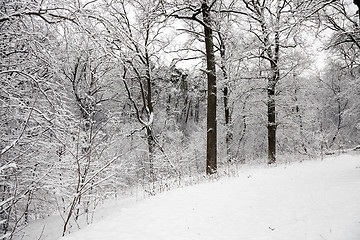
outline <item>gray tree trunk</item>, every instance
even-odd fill
[[[226,147],[227,159],[230,163],[232,157],[231,144],[233,140],[233,133],[231,127],[231,114],[229,104],[229,99],[230,91],[228,81],[228,75],[227,73],[225,64],[226,60],[226,48],[224,40],[220,33],[219,34],[220,46],[221,66],[220,66],[222,73],[224,79],[225,85],[222,91],[223,91],[224,102],[224,115],[225,119],[226,135],[225,139]]]

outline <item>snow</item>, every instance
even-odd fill
[[[331,156],[322,161],[308,161],[272,167],[256,166],[245,166],[239,169],[239,178],[223,178],[218,181],[199,184],[194,186],[173,190],[130,204],[121,204],[117,206],[110,206],[105,218],[59,240],[111,240],[115,239],[138,240],[163,240],[197,239],[256,240],[356,240],[360,240],[360,155],[354,153],[338,156]]]
[[[16,169],[17,167],[16,163],[8,163],[10,164],[6,164],[0,167],[0,173],[5,170],[9,168],[13,168]]]

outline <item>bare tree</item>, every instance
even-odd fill
[[[54,117],[56,113],[55,104],[58,99],[59,95],[55,90],[57,86],[53,79],[54,73],[47,62],[48,58],[47,51],[50,47],[54,34],[49,28],[44,28],[47,24],[59,22],[70,13],[70,9],[63,9],[50,7],[50,2],[45,3],[36,1],[4,1],[0,7],[1,14],[0,21],[1,40],[0,49],[1,58],[0,63],[0,81],[1,87],[0,94],[1,104],[0,113],[1,117],[0,126],[1,130],[0,157],[1,179],[1,233],[4,234],[4,239],[11,239],[13,235],[21,225],[26,224],[34,217],[34,206],[41,206],[41,201],[45,198],[46,190],[42,188],[47,184],[46,179],[52,168],[53,164],[47,161],[48,157],[54,153],[53,149],[57,147],[53,137]]]
[[[212,9],[216,1],[211,2],[205,0],[198,3],[185,3],[172,5],[168,6],[170,9],[167,14],[168,16],[189,21],[193,21],[199,24],[203,27],[204,34],[203,38],[205,43],[205,52],[207,68],[206,70],[207,78],[207,130],[207,144],[206,173],[210,175],[217,172],[217,99],[216,76],[216,64],[215,59],[214,38],[213,33],[214,23],[211,14]],[[203,17],[199,17],[200,14]]]
[[[127,1],[123,0],[116,3],[109,4],[105,2],[101,6],[106,7],[108,14],[102,17],[102,13],[90,15],[108,31],[99,37],[107,44],[106,51],[115,58],[120,69],[119,76],[125,88],[125,93],[127,97],[127,102],[130,103],[137,121],[141,126],[140,130],[134,130],[132,134],[145,130],[147,146],[148,159],[146,163],[148,169],[151,183],[156,180],[154,165],[154,155],[157,150],[163,151],[162,147],[155,137],[154,126],[155,113],[154,106],[155,100],[153,96],[154,92],[153,88],[157,78],[155,71],[159,52],[168,45],[167,40],[162,39],[166,25],[160,10],[161,8],[160,1]],[[135,16],[131,15],[134,10]]]
[[[267,100],[267,120],[268,164],[276,163],[277,129],[278,125],[276,105],[277,91],[277,86],[280,80],[284,79],[287,74],[281,70],[285,60],[280,56],[289,49],[294,48],[299,44],[299,40],[294,36],[301,31],[303,25],[304,27],[304,22],[309,20],[327,5],[333,1],[321,1],[316,3],[313,1],[306,1],[302,3],[285,1],[252,1],[242,0],[242,4],[235,7],[221,10],[223,12],[236,14],[240,17],[245,16],[250,26],[249,28],[244,26],[254,37],[260,49],[251,52],[252,58],[257,57],[266,62],[268,66],[265,71],[267,80],[266,86]]]
[[[325,48],[329,54],[329,57],[323,75],[319,77],[319,81],[323,88],[323,93],[331,100],[325,103],[322,109],[323,118],[322,119],[322,129],[325,135],[325,148],[332,149],[336,144],[340,148],[352,142],[353,136],[356,132],[358,121],[356,119],[359,115],[359,109],[351,99],[357,98],[359,87],[358,74],[358,70],[360,66],[359,57],[360,42],[359,27],[358,11],[354,14],[350,7],[351,3],[344,1],[337,1],[328,6],[320,16],[324,18],[323,23],[326,28],[332,30],[331,36]],[[352,137],[347,137],[349,141],[344,141],[343,136],[347,134]],[[359,1],[353,1],[355,5],[359,6]]]

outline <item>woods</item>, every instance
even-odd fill
[[[222,166],[259,162],[274,164],[281,162],[289,155],[307,159],[360,145],[360,61],[359,2],[348,0],[293,1],[277,0],[202,0],[196,1],[146,0],[115,0],[67,1],[7,0],[0,3],[0,134],[0,239],[10,239],[32,220],[59,213],[63,220],[63,235],[70,233],[71,229],[83,227],[79,219],[85,219],[87,224],[91,223],[94,209],[102,200],[141,188],[150,196],[182,183],[191,184],[198,179],[224,174]]]

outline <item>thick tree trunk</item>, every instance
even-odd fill
[[[202,4],[202,10],[204,25],[206,51],[207,69],[208,87],[207,120],[207,152],[206,173],[211,174],[216,173],[217,169],[217,130],[216,107],[217,101],[216,80],[215,57],[214,51],[213,34],[212,30],[210,14],[210,10],[206,0]]]
[[[276,124],[275,101],[274,97],[275,89],[272,85],[273,85],[271,81],[269,81],[268,92],[268,101],[267,105],[268,111],[268,127],[267,125],[268,131],[268,164],[271,164],[276,162]]]
[[[270,62],[272,75],[268,80],[267,92],[268,98],[267,106],[268,110],[268,121],[267,125],[268,131],[268,164],[271,164],[276,162],[276,131],[277,127],[276,116],[275,90],[276,84],[280,77],[280,73],[277,63],[278,65],[278,45],[276,45],[275,48],[275,54],[274,59]]]
[[[276,12],[276,24],[274,34],[274,46],[272,51],[271,45],[272,45],[267,35],[268,30],[264,21],[262,25],[263,32],[265,36],[264,40],[267,53],[270,64],[271,71],[271,75],[268,80],[267,93],[268,100],[267,104],[268,114],[268,121],[267,125],[268,131],[268,164],[272,164],[276,162],[276,144],[277,140],[276,135],[277,126],[276,117],[276,106],[275,99],[276,85],[280,78],[280,71],[278,66],[279,62],[280,44],[280,36],[279,32],[280,16],[281,16],[280,9],[280,3],[278,0],[277,4],[278,4]],[[262,12],[263,17],[265,12]]]
[[[268,114],[268,121],[267,125],[268,131],[268,164],[271,164],[276,162],[276,131],[277,127],[276,116],[275,90],[276,83],[278,82],[280,75],[280,73],[277,64],[277,58],[271,62],[271,66],[272,76],[269,78],[268,83],[267,90],[268,100],[267,104]]]

